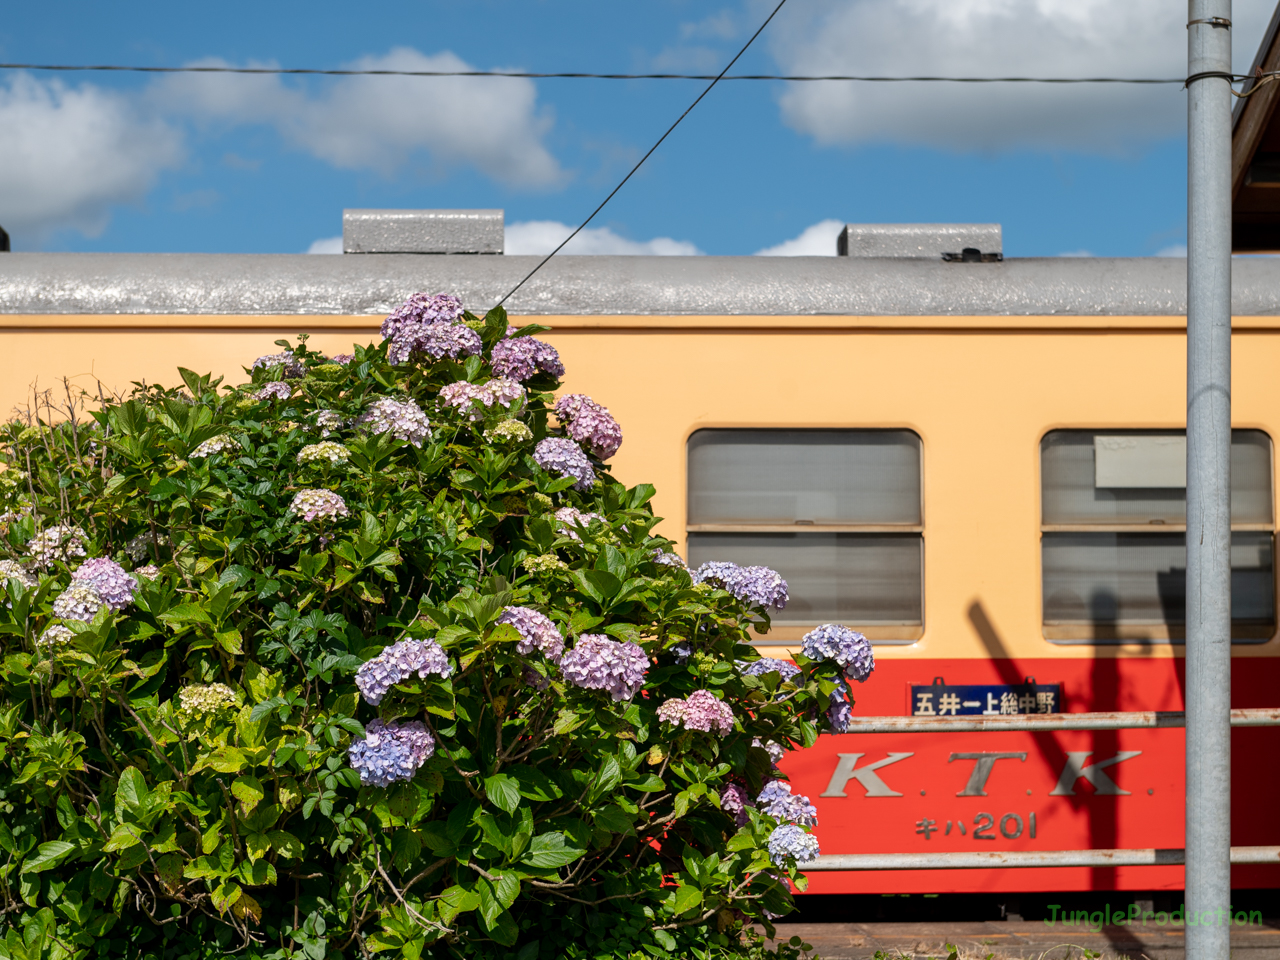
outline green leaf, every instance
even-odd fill
[[[534,837],[522,858],[522,862],[534,868],[553,869],[567,865],[585,854],[586,850],[568,846],[562,833],[558,832],[549,832]]]
[[[267,834],[270,844],[283,858],[294,859],[300,859],[304,854],[306,849],[302,841],[291,833],[281,830],[271,830]]]
[[[127,812],[136,814],[148,800],[150,795],[142,774],[136,767],[130,766],[123,771],[118,782],[115,799],[116,805],[117,819],[122,818],[123,813]]]
[[[520,793],[522,797],[539,801],[549,801],[563,797],[563,791],[545,774],[535,767],[523,765],[509,769],[512,775],[518,780]]]
[[[260,781],[252,775],[245,775],[236,779],[231,786],[231,792],[241,803],[243,812],[247,814],[265,797],[265,791]]]
[[[515,944],[519,936],[519,930],[518,926],[509,912],[504,911],[491,923],[485,920],[484,924],[489,935],[501,945],[509,947]]]
[[[135,824],[119,824],[113,830],[109,838],[103,846],[103,850],[107,852],[119,852],[141,843],[141,830]]]
[[[25,874],[44,872],[57,866],[78,849],[76,845],[65,841],[48,841],[39,845],[35,856],[29,856],[22,864],[21,872]]]
[[[614,834],[627,834],[632,831],[633,823],[632,817],[615,804],[610,804],[593,812],[592,817],[597,827]]]
[[[648,776],[627,784],[628,787],[634,789],[645,792],[654,792],[659,791],[665,788],[665,783],[661,778],[654,774]]]
[[[508,813],[514,813],[520,802],[520,790],[518,781],[513,777],[503,774],[497,774],[485,779],[485,793],[489,800]]]
[[[212,625],[212,621],[202,605],[195,603],[181,603],[159,614],[157,618],[167,623],[178,625],[197,623]]]
[[[229,653],[236,655],[243,653],[242,641],[242,637],[238,629],[233,627],[226,630],[216,632],[214,636],[217,642]]]
[[[599,798],[613,791],[621,781],[621,769],[616,757],[607,757],[601,767],[597,772],[592,787],[592,798]]]
[[[271,843],[268,835],[260,833],[250,833],[245,838],[245,843],[246,849],[251,859],[257,860],[264,856],[271,846]]]
[[[439,897],[437,910],[442,921],[446,924],[451,924],[459,914],[476,910],[480,905],[480,896],[475,892],[456,885],[445,890]]]
[[[703,898],[703,894],[700,888],[688,885],[682,885],[677,888],[675,895],[674,912],[678,915],[685,913],[701,904]]]
[[[669,951],[674,951],[677,947],[677,942],[672,934],[665,930],[655,929],[653,932],[655,938],[662,947]]]

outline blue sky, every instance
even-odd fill
[[[701,88],[688,81],[479,80],[178,77],[4,72],[0,81],[0,218],[18,250],[300,252],[340,233],[342,207],[503,207],[512,241],[535,250],[560,228],[583,218]],[[1178,88],[782,84],[738,82],[716,88],[600,216],[584,250],[748,254],[783,245],[786,252],[828,252],[836,222],[996,221],[1003,224],[1005,255],[1154,255],[1185,243],[1185,93]],[[54,2],[9,7],[0,23],[0,61],[69,63],[347,65],[606,71],[717,71],[765,16],[772,2],[522,0],[368,3],[105,4]],[[1179,76],[1185,72],[1185,4],[1161,0],[791,0],[734,71]],[[1237,69],[1248,67],[1270,12],[1268,0],[1235,0]]]

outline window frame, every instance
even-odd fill
[[[744,534],[786,533],[791,534],[823,533],[878,534],[903,534],[919,537],[919,572],[920,618],[918,623],[849,625],[861,632],[875,645],[911,645],[923,637],[927,619],[925,582],[927,542],[925,532],[925,444],[922,432],[911,425],[839,426],[817,425],[795,426],[770,424],[766,425],[700,425],[686,435],[684,444],[685,492],[685,553],[689,555],[690,535],[707,533]],[[915,438],[919,461],[919,523],[817,523],[800,521],[790,524],[764,523],[689,523],[692,494],[692,471],[690,465],[690,445],[694,437],[705,431],[728,432],[749,432],[906,433]],[[764,646],[798,642],[802,636],[826,620],[786,623],[772,622],[768,634],[753,633],[752,644]]]
[[[1056,425],[1043,431],[1037,439],[1035,450],[1037,498],[1037,549],[1036,564],[1041,634],[1048,643],[1065,646],[1085,646],[1146,645],[1176,646],[1185,644],[1185,624],[1097,624],[1087,627],[1095,635],[1088,637],[1079,636],[1082,626],[1075,622],[1047,620],[1045,607],[1044,538],[1045,533],[1112,533],[1183,534],[1185,544],[1186,522],[1108,523],[1099,521],[1075,523],[1044,523],[1044,443],[1053,433],[1077,431],[1099,434],[1122,434],[1185,433],[1185,428],[1178,426],[1094,426]],[[1264,425],[1232,424],[1231,433],[1254,431],[1266,437],[1270,448],[1269,472],[1272,522],[1232,522],[1231,533],[1260,532],[1270,533],[1272,554],[1273,616],[1271,624],[1231,622],[1231,645],[1254,645],[1270,642],[1280,631],[1280,568],[1276,554],[1277,530],[1280,519],[1276,510],[1276,446],[1274,437]]]

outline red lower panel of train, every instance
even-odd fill
[[[868,734],[823,735],[813,748],[789,755],[781,765],[797,792],[808,795],[819,811],[817,833],[823,854],[1134,848],[1181,848],[1184,843],[1184,730],[1174,728],[1112,731]],[[1061,684],[1065,712],[1183,710],[1184,671],[1182,659],[881,661],[871,678],[855,690],[857,716],[910,714],[908,688],[941,677],[948,684],[1019,684],[1031,676],[1040,684]],[[1181,890],[1183,867],[1143,867],[839,872],[809,874],[808,893],[913,893],[1100,890]],[[1236,728],[1232,737],[1231,817],[1233,846],[1280,845],[1280,821],[1273,800],[1280,791],[1280,728]],[[1258,658],[1233,661],[1233,708],[1280,706],[1280,660]],[[1233,867],[1233,887],[1280,887],[1279,865]]]

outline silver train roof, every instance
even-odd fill
[[[554,258],[505,305],[511,313],[526,315],[658,315],[1013,316],[1184,315],[1186,299],[1186,261],[1179,258],[1015,258],[993,263],[839,257],[693,257],[561,256]],[[492,305],[539,260],[529,256],[376,254],[358,255],[5,253],[0,254],[0,314],[372,315],[389,313],[410,292],[453,292],[478,313]],[[1236,258],[1233,264],[1233,313],[1242,316],[1280,315],[1280,258]]]

